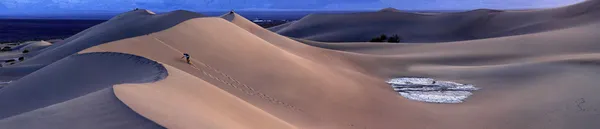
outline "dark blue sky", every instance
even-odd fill
[[[404,10],[459,10],[483,8],[504,9],[543,8],[562,6],[572,4],[583,1],[584,0],[0,0],[0,12],[43,12],[47,13],[58,12],[75,12],[84,10],[91,11],[120,11],[129,10],[136,7],[159,11],[166,11],[178,9],[182,9],[199,11],[220,10],[236,9],[261,10],[281,10],[300,9],[323,10],[368,10],[392,7]]]

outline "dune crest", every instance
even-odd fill
[[[99,98],[96,93],[107,98],[116,97],[107,106],[129,106],[131,110],[117,109],[126,113],[118,118],[134,118],[154,127],[162,126],[170,128],[297,128],[358,129],[369,128],[384,129],[411,128],[477,129],[481,128],[516,129],[541,128],[559,129],[566,128],[594,129],[598,126],[600,99],[597,94],[598,58],[600,47],[597,43],[600,25],[594,11],[582,11],[570,17],[556,17],[566,9],[576,9],[570,6],[548,10],[502,11],[481,10],[432,16],[402,12],[394,13],[375,12],[348,14],[315,14],[281,28],[278,32],[296,35],[300,38],[291,39],[259,27],[236,13],[215,17],[207,17],[188,11],[176,11],[165,14],[153,15],[146,12],[129,12],[42,50],[30,60],[2,69],[14,73],[32,68],[42,68],[0,89],[0,105],[8,105],[8,109],[0,110],[1,122],[21,118],[26,121],[44,112],[51,106],[80,107],[79,101],[74,105],[56,104],[79,98]],[[460,104],[433,104],[414,101],[402,97],[385,81],[399,77],[425,77],[459,84],[472,84],[481,89],[473,92],[471,97]],[[373,43],[329,43],[310,41],[319,38],[328,39],[369,38],[370,34],[380,35],[383,31],[391,34],[408,35],[407,40],[425,39],[429,42],[453,41],[439,44]],[[107,52],[118,55],[137,55],[124,59],[119,57],[87,58],[88,52]],[[182,57],[184,52],[192,56],[188,65]],[[411,33],[392,30],[397,24]],[[111,86],[116,96],[106,94]],[[69,82],[64,79],[83,79],[84,81]],[[364,24],[364,22],[380,22],[381,24]],[[93,74],[85,76],[77,72]],[[65,78],[56,75],[70,75]]]

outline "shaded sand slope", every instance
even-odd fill
[[[310,45],[340,51],[350,52],[359,54],[347,59],[354,60],[373,76],[378,76],[382,78],[390,78],[404,76],[422,76],[473,84],[484,89],[476,92],[466,103],[458,105],[439,105],[419,104],[424,109],[432,112],[440,121],[428,126],[432,128],[551,128],[555,129],[574,128],[594,129],[600,126],[595,120],[600,118],[600,100],[596,92],[600,90],[595,79],[598,75],[600,48],[598,44],[600,32],[600,23],[596,22],[564,29],[523,35],[467,41],[435,44],[343,43],[326,43],[297,39]]]
[[[297,39],[297,40],[313,46],[335,50],[372,55],[384,55],[393,58],[400,57],[426,60],[430,58],[450,58],[454,56],[462,56],[459,58],[474,57],[480,57],[481,61],[478,62],[497,62],[499,58],[527,58],[533,56],[543,56],[567,54],[578,53],[588,53],[597,52],[600,48],[597,44],[600,39],[597,35],[599,35],[600,22],[566,29],[531,34],[479,40],[451,42],[440,44],[420,44],[402,43],[398,44],[380,43],[367,43],[363,42],[349,43],[328,43]],[[467,61],[459,61],[454,62],[459,62],[473,64],[477,62]],[[497,58],[487,58],[492,55]],[[420,55],[431,55],[429,56],[418,56]]]
[[[200,128],[239,129],[249,128],[262,129],[277,129],[296,128],[291,125],[279,119],[228,93],[209,83],[178,69],[166,65],[166,67],[170,74],[166,79],[155,83],[139,84],[126,84],[115,86],[115,94],[133,110],[167,128],[191,129]]]
[[[342,66],[338,68],[332,68],[323,63],[317,62],[313,60],[324,60],[317,56],[313,57],[305,57],[301,54],[297,55],[292,53],[305,53],[310,51],[296,48],[283,48],[287,45],[274,45],[238,26],[220,18],[197,18],[182,23],[172,28],[145,36],[121,40],[93,47],[85,51],[111,51],[128,53],[142,56],[165,63],[202,79],[283,120],[300,128],[361,128],[365,127],[376,128],[394,128],[398,121],[417,124],[408,124],[403,127],[414,128],[422,127],[431,122],[432,116],[427,117],[428,111],[424,111],[410,104],[416,103],[402,98],[392,91],[382,80],[369,77],[360,73],[348,71],[354,68]],[[181,58],[183,52],[190,53],[194,66],[187,65]],[[397,112],[398,108],[403,108],[404,112]],[[301,44],[297,42],[284,42],[289,43]]]
[[[4,61],[4,60],[22,57],[25,56],[27,56],[27,54],[24,54],[23,51],[28,50],[28,52],[35,52],[40,51],[47,47],[51,45],[51,43],[44,41],[28,41],[30,42],[23,43],[17,46],[13,46],[11,51],[8,51],[0,52],[0,60]],[[0,62],[0,63],[4,63],[2,62]]]
[[[100,90],[63,102],[55,104],[11,117],[3,119],[0,119],[0,126],[4,129],[84,129],[106,129],[110,128],[115,129],[161,129],[164,128],[151,121],[141,116],[134,112],[115,97],[112,88],[105,88],[107,89]]]
[[[36,42],[32,42],[32,43],[25,46],[18,51],[22,51],[27,50],[31,52],[32,51],[38,51],[43,49],[52,45],[50,42],[44,41],[34,41]]]
[[[432,15],[417,14],[413,13],[384,11],[346,14],[313,14],[306,17],[283,28],[275,29],[277,33],[287,36],[318,41],[341,42],[364,42],[382,34],[392,35],[397,34],[402,38],[403,42],[445,42],[488,38],[533,33],[559,29],[572,27],[598,21],[600,17],[600,1],[591,0],[582,3],[570,6],[558,8],[542,10],[514,11],[506,11],[482,9],[457,13],[447,13]]]
[[[29,64],[48,64],[87,48],[104,43],[117,40],[143,35],[163,30],[171,27],[183,21],[193,18],[203,17],[202,14],[186,11],[179,10],[164,14],[156,15],[146,10],[137,10],[124,13],[113,18],[108,21],[85,30],[75,35],[57,43],[56,43],[42,51],[29,54],[32,58],[20,64],[28,65]]]
[[[294,21],[290,22],[289,22],[279,25],[267,28],[269,30],[273,32],[276,32],[284,28],[285,28],[290,25],[296,22]]]
[[[40,51],[52,45],[48,42],[44,41],[29,41],[31,42],[24,43],[16,47],[13,47],[13,51],[0,53],[0,66],[0,81],[4,81],[3,82],[16,80],[43,67],[44,65],[27,65],[13,66],[9,64],[11,63],[7,63],[4,61],[11,60],[17,60],[22,57],[28,57],[28,56],[31,52],[35,52]],[[29,53],[24,53],[25,50],[29,51],[27,52]],[[18,60],[17,63],[19,63]]]
[[[5,118],[27,112],[76,98],[97,91],[111,87],[112,85],[126,83],[141,83],[157,81],[167,76],[166,71],[163,66],[153,61],[137,56],[127,54],[113,53],[89,53],[91,54],[74,55],[54,63],[24,77],[17,81],[12,83],[0,90],[0,105],[2,105],[2,110],[0,110],[0,118]]]
[[[12,48],[12,50],[18,50],[20,52],[27,49],[27,50],[32,51],[37,51],[44,48],[49,46],[52,45],[52,44],[46,41],[31,41],[24,43],[18,46]]]
[[[20,78],[25,76],[42,68],[46,66],[47,65],[30,65],[28,66],[23,66],[4,68],[0,68],[0,81],[4,81],[3,82],[18,80]]]

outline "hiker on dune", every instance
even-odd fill
[[[187,63],[190,64],[191,64],[190,61],[190,55],[186,53],[184,53],[182,59],[185,58]]]

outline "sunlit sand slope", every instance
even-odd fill
[[[205,81],[175,68],[168,66],[167,69],[170,74],[166,79],[158,82],[143,84],[125,84],[115,86],[115,94],[132,109],[144,116],[168,128],[192,129],[199,128],[240,129],[250,128],[254,129],[265,128],[279,129],[294,128],[293,126],[259,109]]]

